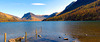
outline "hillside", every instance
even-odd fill
[[[61,15],[53,17],[46,19],[42,20],[45,21],[85,21],[96,20],[100,20],[100,1],[98,0],[96,1],[86,5],[83,5],[71,11],[65,13]],[[76,2],[81,2],[79,0]],[[91,0],[93,1],[95,0]],[[84,0],[84,1],[85,1],[86,0]]]
[[[22,21],[21,19],[15,16],[4,13],[0,12],[0,22],[11,22]]]
[[[54,13],[48,16],[48,18],[53,17],[57,15],[57,12]]]
[[[24,15],[22,18],[23,20],[32,21],[40,21],[48,17],[48,15],[36,15],[30,12],[25,14]]]
[[[75,9],[83,5],[85,5],[93,2],[97,0],[77,0],[76,2],[74,1],[66,7],[64,11],[62,11],[59,15],[63,14],[70,11]]]
[[[41,20],[45,19],[50,15],[35,15],[35,17]]]

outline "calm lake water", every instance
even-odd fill
[[[25,32],[27,32],[27,36],[28,34],[27,39],[28,39],[27,42],[34,42],[32,41],[37,42],[68,42],[77,41],[78,42],[87,41],[88,38],[91,42],[92,38],[92,37],[98,41],[100,40],[100,21],[39,21],[41,22],[36,21],[34,22],[6,22],[0,23],[0,42],[4,42],[4,33],[7,33],[7,41],[12,38],[16,38],[25,36]],[[35,31],[37,27],[38,36],[39,35],[43,36],[40,38],[39,37],[35,35]],[[68,40],[64,40],[63,38],[68,38]],[[77,36],[77,35],[79,36],[74,38],[73,36]],[[26,40],[24,39],[21,41],[23,42]],[[68,35],[65,35],[66,34]],[[59,38],[60,37],[62,38]]]

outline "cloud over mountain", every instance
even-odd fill
[[[32,5],[45,5],[47,4],[41,3],[32,3]]]

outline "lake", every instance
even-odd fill
[[[31,22],[1,22],[0,25],[0,42],[4,42],[4,33],[7,33],[7,41],[10,39],[14,38],[23,37],[25,36],[25,33],[26,31],[28,36],[27,37],[27,42],[74,42],[72,41],[81,42],[89,42],[87,41],[91,42],[89,41],[95,42],[99,42],[100,40],[100,21],[33,21]],[[37,28],[37,34],[43,36],[40,38],[38,37],[35,32],[36,30]],[[68,38],[68,40],[64,40],[64,38]],[[25,42],[25,39],[23,39],[22,42]],[[68,35],[65,35],[66,34]],[[62,38],[59,38],[60,37]]]

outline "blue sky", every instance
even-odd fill
[[[49,15],[55,12],[60,12],[64,10],[66,6],[72,2],[73,1],[77,1],[75,0],[0,0],[0,12],[1,12],[9,14],[20,17],[20,18],[26,13],[31,12],[35,14],[36,15]]]

